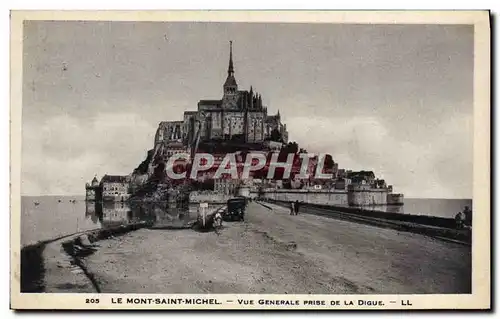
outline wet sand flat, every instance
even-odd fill
[[[288,209],[273,205],[268,209],[257,203],[249,203],[245,222],[227,222],[219,235],[213,232],[201,233],[190,229],[178,230],[141,229],[116,238],[102,241],[100,249],[84,261],[88,270],[93,274],[103,293],[278,293],[299,294],[428,293],[470,293],[471,259],[470,247],[413,234],[314,215],[290,216]]]

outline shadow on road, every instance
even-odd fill
[[[40,244],[26,247],[21,250],[21,275],[20,277],[21,287],[20,291],[23,293],[39,293],[44,291],[44,282],[43,280],[45,271],[44,266],[43,259],[42,255],[45,248],[45,244]]]
[[[257,203],[269,210],[273,210],[271,209],[273,208],[259,201],[256,201],[256,203]]]

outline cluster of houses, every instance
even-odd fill
[[[99,182],[96,175],[91,182],[86,184],[86,201],[96,201],[98,202],[103,201],[122,202],[127,200],[130,196],[129,187],[130,183],[129,176],[111,175],[104,175]]]
[[[212,179],[211,172],[206,172],[206,175],[201,176],[201,181],[211,181],[211,186],[209,190],[216,194],[225,195],[235,195],[242,184],[251,189],[293,189],[316,190],[347,191],[350,186],[359,185],[373,189],[387,189],[389,193],[392,192],[392,186],[386,184],[385,180],[376,178],[372,171],[354,171],[342,169],[334,169],[331,179],[313,179],[270,180],[257,178],[242,181],[229,178],[225,179]],[[86,201],[121,202],[128,200],[131,195],[130,186],[130,177],[117,175],[104,175],[100,181],[95,176],[91,182],[86,184]]]
[[[392,185],[389,185],[382,179],[375,178],[374,174],[370,171],[355,172],[341,169],[330,179],[293,179],[289,181],[277,180],[255,179],[252,182],[252,188],[277,189],[293,189],[318,190],[347,191],[350,185],[362,185],[374,189],[385,189],[392,190]]]

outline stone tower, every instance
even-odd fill
[[[232,53],[232,41],[230,41],[230,49],[229,64],[227,73],[228,73],[226,80],[223,86],[224,95],[222,101],[222,109],[236,109],[238,106],[237,101],[238,103],[238,88],[236,80],[234,76],[233,56]]]

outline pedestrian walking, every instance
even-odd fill
[[[295,215],[298,215],[299,211],[299,207],[300,205],[298,199],[295,203],[294,207]]]
[[[290,215],[294,215],[294,211],[295,209],[294,204],[295,203],[291,202],[290,209]]]

